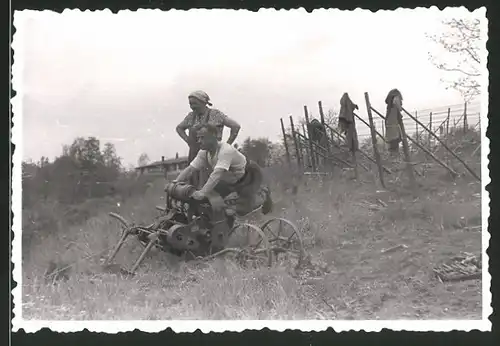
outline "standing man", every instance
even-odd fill
[[[239,215],[244,215],[262,206],[262,212],[266,214],[272,211],[273,204],[269,188],[264,182],[262,169],[255,163],[250,161],[234,147],[227,143],[222,142],[218,140],[218,131],[216,127],[210,124],[206,124],[201,126],[198,132],[198,137],[201,149],[190,165],[181,172],[175,181],[182,182],[188,180],[192,174],[207,167],[211,168],[212,172],[203,187],[193,193],[192,198],[202,200],[214,190],[223,198],[234,192],[238,194],[234,211]]]
[[[230,128],[230,135],[227,141],[228,144],[232,145],[236,139],[241,126],[235,121],[216,108],[209,108],[212,104],[208,95],[203,91],[199,90],[191,93],[188,97],[189,104],[192,111],[177,125],[176,130],[180,137],[188,144],[189,149],[188,159],[190,163],[196,156],[200,148],[197,138],[197,133],[200,127],[205,124],[210,124],[215,126],[217,131],[217,139],[222,142],[222,138],[224,126]],[[193,186],[198,187],[201,179],[204,183],[206,172],[202,171],[199,175],[193,175],[191,182]],[[185,133],[188,129],[188,134]]]

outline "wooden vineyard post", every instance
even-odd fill
[[[303,147],[304,151],[307,158],[307,162],[306,159],[303,160],[307,167],[312,167],[311,160],[311,153],[308,147],[310,147],[304,143],[301,142],[303,141],[299,141],[301,144],[301,148],[303,144]],[[308,140],[306,128],[304,124],[302,124],[302,133],[300,132],[300,128],[297,132],[300,134],[303,134],[305,143],[306,142],[308,142]]]
[[[292,135],[296,152],[297,162],[299,170],[299,172],[301,171],[302,161],[301,163],[302,160],[298,143],[298,139],[294,128],[294,125],[292,116],[290,114],[289,118],[291,127]]]
[[[448,110],[447,121],[446,128],[446,134],[447,138],[449,134],[449,125],[450,115],[450,111],[451,111],[449,107]]]
[[[429,128],[432,132],[432,114],[433,116],[432,112],[430,112],[429,117]],[[431,137],[429,134],[428,139],[428,147],[431,148]]]
[[[403,108],[403,111],[411,118],[415,121],[418,121],[419,125],[431,135],[441,144],[442,144],[445,149],[456,159],[461,163],[462,163],[465,168],[479,181],[481,181],[481,178],[473,171],[469,165],[468,165],[456,154],[437,136],[431,131],[423,124],[415,118]]]
[[[355,144],[354,135],[354,131],[355,127],[354,116],[353,118],[353,123],[350,124],[348,130],[350,133],[351,138],[351,142],[350,144],[351,148],[350,149],[353,162],[355,178],[357,180],[359,176],[358,175],[358,171],[356,153],[356,149],[354,145]]]
[[[375,132],[371,106],[368,93],[366,91],[364,94],[368,115],[371,135],[374,153],[375,159],[377,163],[379,176],[380,181],[383,188],[385,188],[385,185],[383,176],[381,160],[377,144],[377,140]]]
[[[403,121],[402,117],[398,117],[398,120],[402,137],[403,149],[405,157],[407,173],[409,178],[410,184],[411,189],[415,190],[416,184],[415,178],[413,172],[413,168],[410,155],[408,141]]]
[[[449,167],[444,163],[437,158],[432,152],[427,149],[426,149],[424,144],[419,144],[419,142],[411,138],[411,136],[407,136],[406,138],[410,141],[416,146],[427,154],[432,158],[439,164],[449,171],[452,175],[456,176],[457,174]],[[379,112],[376,109],[372,108],[372,111],[376,113],[377,115],[383,119],[385,119],[385,117]],[[418,121],[410,115],[407,111],[403,109],[403,111],[411,117],[416,121]],[[419,121],[419,125],[423,127],[426,130],[428,130],[426,126],[425,126],[420,122]],[[418,171],[416,169],[415,172],[419,175],[420,175]],[[377,135],[381,136],[380,134],[376,132]]]
[[[418,123],[415,123],[415,133],[416,133],[415,137],[418,141],[419,140],[418,125]],[[418,111],[415,111],[415,117],[418,118]]]
[[[383,134],[385,136],[385,119],[381,119],[380,121],[381,125],[381,131]],[[376,135],[377,141],[378,142],[378,133],[376,126],[374,130]],[[383,147],[382,145],[382,153],[385,153],[386,148],[385,144]],[[382,137],[382,141],[385,142],[385,138],[386,137]],[[376,117],[374,120],[375,121]]]
[[[286,138],[286,133],[284,125],[283,120],[284,119],[280,118],[281,127],[283,136],[284,145],[286,153],[286,157],[288,165],[292,164],[291,163],[290,155],[288,146]]]
[[[447,113],[446,123],[446,127],[444,139],[446,145],[448,142],[449,132],[449,128],[450,112],[451,112],[450,108],[448,108]],[[445,149],[445,160],[448,165],[449,163],[449,156],[447,151]]]
[[[313,172],[316,172],[316,161],[315,152],[313,146],[312,138],[311,135],[309,118],[308,113],[307,106],[304,105],[304,111],[306,123],[307,134],[309,145],[311,163]]]
[[[306,160],[308,154],[307,153],[307,148],[305,148],[301,139],[300,138],[300,129],[297,129],[295,133],[296,133],[298,144],[300,156],[302,160],[302,164],[304,168],[306,164],[307,163]]]
[[[324,144],[327,150],[327,154],[329,158],[330,155],[330,143],[328,139],[327,130],[325,125],[325,121],[323,108],[322,105],[322,101],[318,101],[318,105],[320,116],[322,126],[324,130],[324,133],[321,135],[326,139],[323,144]],[[324,161],[325,165],[327,163],[325,159]]]
[[[411,137],[407,137],[413,144],[436,161],[436,162],[449,171],[452,176],[455,177],[458,175],[455,171],[446,164],[437,158],[430,150],[425,148],[424,144],[419,144],[415,139],[414,141]],[[418,171],[416,171],[417,173],[418,175]]]
[[[463,128],[464,134],[467,132],[467,126],[468,128],[467,121],[467,102],[465,102],[464,105],[464,121],[463,125],[464,129]]]

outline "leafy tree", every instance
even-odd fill
[[[437,68],[448,73],[449,78],[441,81],[447,84],[447,89],[451,88],[457,91],[461,94],[465,101],[468,101],[480,94],[480,79],[481,75],[480,68],[481,64],[480,51],[481,47],[480,32],[480,19],[466,19],[454,18],[442,22],[444,29],[442,33],[438,35],[427,35],[427,37],[437,45],[437,51],[435,54],[429,53],[429,59]]]
[[[104,148],[102,153],[104,164],[105,166],[109,167],[114,168],[117,170],[119,170],[121,166],[121,158],[117,156],[116,150],[114,145],[113,144],[108,142],[109,143],[105,143]]]
[[[39,167],[35,163],[23,161],[22,164],[22,202],[23,208],[30,206],[34,203],[36,194],[36,187],[34,181],[36,178]]]
[[[77,203],[81,198],[80,194],[84,196],[88,195],[83,190],[83,185],[80,185],[80,168],[77,162],[69,156],[62,155],[54,160],[54,161],[51,165],[49,173],[50,178],[49,179],[54,182],[51,187],[51,193],[53,198],[64,203]]]
[[[333,128],[336,128],[338,125],[338,112],[332,109],[328,109],[325,115],[324,116],[325,124]]]
[[[267,138],[251,139],[249,136],[244,142],[242,148],[242,152],[250,159],[254,161],[261,166],[267,166],[272,146],[272,144]]]
[[[48,157],[42,156],[39,162],[38,161],[38,165],[41,169],[42,168],[48,165],[49,164],[49,160]]]
[[[276,143],[272,143],[270,146],[269,156],[268,161],[269,165],[278,164],[282,164],[286,162],[286,152],[283,141],[281,139],[281,142]],[[288,145],[288,141],[287,139],[287,143]]]

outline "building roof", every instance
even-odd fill
[[[149,168],[163,166],[178,163],[183,163],[188,161],[188,157],[186,156],[181,156],[183,157],[173,158],[161,161],[157,161],[150,163],[146,165],[136,167],[136,169],[147,168]]]

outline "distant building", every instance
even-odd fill
[[[140,174],[144,174],[165,175],[172,173],[178,173],[189,165],[188,157],[179,157],[178,152],[175,158],[166,159],[163,155],[161,161],[157,161],[141,166],[135,168],[136,172]]]

